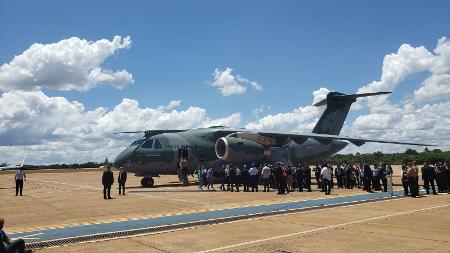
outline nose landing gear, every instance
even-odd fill
[[[144,187],[153,187],[154,185],[154,179],[151,177],[145,177],[141,179],[141,185]]]

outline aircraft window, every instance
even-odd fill
[[[137,146],[141,144],[144,140],[145,139],[140,139],[135,141],[129,146]]]
[[[151,149],[153,145],[153,139],[149,139],[140,147],[145,148]]]
[[[157,138],[155,142],[155,147],[153,148],[157,149],[161,149],[162,147],[162,146],[159,140]]]

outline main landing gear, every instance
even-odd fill
[[[141,179],[141,185],[144,187],[153,187],[154,185],[154,179],[151,177],[145,177]]]

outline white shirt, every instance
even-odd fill
[[[327,168],[329,167],[324,167],[323,169],[322,167],[321,174],[323,177],[323,178],[331,181],[332,178],[331,177],[332,172],[331,169]]]
[[[16,173],[16,180],[23,180],[25,176],[25,171],[21,170],[17,170]]]
[[[249,175],[251,176],[255,176],[258,175],[258,171],[256,167],[252,167],[249,171]]]
[[[269,167],[268,166],[264,166],[266,167],[263,167],[262,172],[263,178],[270,178],[271,172]]]

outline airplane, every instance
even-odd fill
[[[141,186],[150,187],[154,186],[154,178],[160,175],[178,175],[180,182],[184,184],[189,184],[187,175],[180,175],[179,163],[182,158],[186,159],[188,163],[188,173],[193,173],[198,166],[202,165],[213,168],[214,174],[222,173],[222,166],[228,164],[240,166],[251,163],[274,163],[279,162],[297,164],[324,157],[328,157],[340,151],[350,143],[360,146],[368,142],[424,146],[436,146],[432,144],[425,144],[358,138],[339,135],[352,104],[359,98],[387,94],[392,92],[380,92],[349,95],[337,92],[330,92],[325,99],[318,102],[313,106],[327,106],[311,133],[299,133],[264,131],[256,131],[245,129],[235,129],[222,126],[213,126],[206,128],[179,130],[154,130],[119,132],[114,134],[144,133],[144,137],[133,142],[115,158],[114,164],[116,168],[123,167],[125,171],[132,173],[141,178]]]
[[[0,171],[7,170],[16,170],[23,167],[24,165],[25,157],[24,157],[21,163],[22,164],[19,164],[15,166],[4,166],[0,167]]]

